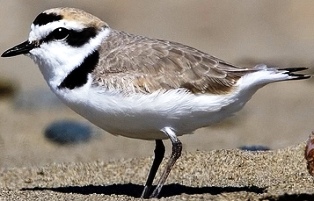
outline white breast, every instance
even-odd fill
[[[91,89],[86,85],[83,87],[72,90],[68,90],[56,91],[57,95],[71,108],[79,114],[101,128],[115,135],[120,135],[132,138],[147,139],[149,140],[167,138],[161,131],[165,127],[171,127],[175,131],[177,135],[181,135],[191,133],[198,128],[206,126],[219,121],[229,116],[233,113],[241,109],[251,96],[253,94],[244,94],[237,90],[229,94],[219,95],[195,95],[181,89],[172,90],[165,92],[159,91],[149,95],[135,94],[132,96],[126,96],[112,92],[105,92],[95,88]]]

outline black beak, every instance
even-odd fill
[[[10,57],[22,54],[25,54],[30,53],[28,52],[37,46],[33,43],[28,42],[30,41],[26,41],[14,47],[9,49],[2,54],[1,57]]]

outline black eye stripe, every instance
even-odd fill
[[[69,29],[69,34],[67,38],[65,40],[70,46],[77,47],[83,46],[86,43],[92,38],[93,38],[96,36],[97,32],[96,28],[90,27],[89,28],[85,28],[80,31],[70,30]],[[42,42],[46,42],[47,43],[52,41],[55,40],[54,32],[52,32],[43,39]]]
[[[34,25],[38,25],[40,26],[45,25],[52,22],[61,20],[63,16],[52,13],[48,14],[46,13],[42,13],[38,15],[33,22]]]
[[[90,39],[95,37],[97,33],[97,32],[96,28],[91,27],[89,28],[85,28],[81,31],[80,32],[74,31],[71,32],[69,36],[66,40],[67,42],[70,46],[79,47],[83,45],[89,41]]]

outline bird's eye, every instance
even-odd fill
[[[55,29],[52,33],[53,38],[59,40],[60,40],[64,39],[68,37],[70,32],[68,29],[62,27],[58,27],[60,28]]]

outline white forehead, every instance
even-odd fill
[[[30,42],[42,39],[44,38],[54,30],[60,27],[63,27],[67,29],[71,29],[79,31],[85,28],[86,28],[86,26],[76,21],[68,20],[64,19],[62,20],[56,21],[43,25],[36,25],[32,24],[31,26],[31,30],[29,36],[29,40]]]

